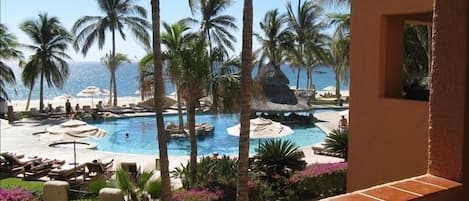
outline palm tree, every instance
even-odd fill
[[[252,0],[244,0],[243,19],[243,30],[242,53],[241,60],[242,58],[241,84],[240,107],[241,107],[240,120],[241,127],[240,127],[239,150],[239,154],[238,159],[239,163],[238,170],[237,197],[237,201],[248,201],[249,199],[248,187],[249,149],[249,135],[250,125],[252,86],[252,63],[253,59],[252,52],[252,43],[253,9]]]
[[[7,28],[4,24],[0,24],[0,59],[22,59],[22,53],[15,49],[18,45],[16,38],[13,34],[9,33]],[[2,99],[9,100],[9,98],[5,88],[6,88],[6,85],[15,86],[16,82],[15,76],[11,68],[6,64],[0,60],[0,98]]]
[[[404,74],[404,87],[408,89],[413,88],[426,88],[425,84],[425,79],[429,76],[429,72],[431,63],[431,37],[428,37],[428,33],[431,32],[431,27],[429,28],[425,26],[411,25],[406,25],[404,37],[405,53],[403,70]]]
[[[262,54],[259,60],[260,65],[264,64],[264,60],[268,58],[268,62],[276,68],[279,69],[282,62],[284,58],[285,46],[290,46],[290,41],[291,33],[284,26],[286,19],[283,15],[282,16],[276,8],[267,12],[263,20],[260,24],[260,26],[264,36],[260,34],[256,33],[254,35],[262,46],[258,51],[262,50]]]
[[[33,79],[39,76],[40,82],[40,111],[44,110],[43,96],[44,92],[44,78],[49,87],[62,87],[69,74],[69,67],[66,60],[72,59],[65,53],[68,47],[68,43],[72,41],[72,36],[60,23],[56,17],[49,17],[46,12],[45,14],[39,14],[39,19],[35,20],[28,20],[20,24],[20,29],[26,33],[32,40],[34,44],[24,46],[36,53],[31,56],[24,66],[22,78],[30,78],[23,81],[29,81],[30,84]]]
[[[160,175],[162,183],[162,201],[172,201],[171,190],[171,185],[169,173],[169,163],[167,149],[167,138],[164,126],[163,112],[162,107],[164,92],[163,70],[161,57],[160,34],[159,30],[160,26],[160,11],[159,0],[151,0],[153,32],[153,51],[154,55],[153,59],[154,67],[154,102],[156,113],[157,137],[159,147],[160,169]]]
[[[325,63],[329,65],[333,68],[335,74],[336,86],[336,92],[335,92],[337,100],[341,97],[340,90],[340,84],[342,80],[348,80],[349,58],[349,52],[350,30],[350,14],[333,13],[333,14],[328,15],[330,22],[329,24],[335,26],[335,30],[331,40],[329,38],[329,51],[325,59]]]
[[[125,62],[129,63],[131,62],[129,58],[124,54],[118,53],[117,52],[113,58],[111,52],[110,54],[106,54],[105,57],[101,58],[102,63],[107,67],[109,71],[111,76],[110,83],[110,101],[108,102],[111,102],[111,98],[114,93],[114,99],[116,99],[117,93],[116,94],[117,88],[116,78],[115,74],[119,66],[120,66]]]
[[[348,158],[348,130],[344,129],[340,130],[336,129],[329,134],[325,140],[324,147],[330,151],[336,153],[340,154],[344,159],[346,162]]]
[[[180,86],[182,97],[187,101],[187,120],[191,145],[190,164],[190,169],[191,181],[196,181],[197,169],[196,170],[197,158],[197,142],[195,126],[195,112],[196,106],[200,98],[204,95],[203,90],[208,80],[210,60],[209,54],[206,49],[206,45],[205,41],[198,38],[195,38],[182,49],[181,54],[182,67],[180,70]]]
[[[161,181],[157,180],[150,180],[153,176],[153,171],[148,171],[144,170],[143,172],[139,174],[135,182],[131,177],[126,169],[119,168],[116,172],[116,177],[117,185],[123,192],[126,196],[128,200],[134,201],[145,200],[150,200],[150,198],[155,199],[160,197],[162,193],[161,190]]]
[[[111,32],[112,40],[112,47],[111,56],[113,59],[116,55],[116,46],[115,42],[116,38],[116,31],[120,33],[121,37],[125,40],[126,36],[123,30],[126,25],[130,30],[142,44],[149,44],[149,35],[146,29],[150,28],[150,24],[145,19],[147,15],[145,8],[133,4],[133,0],[97,0],[98,5],[100,10],[107,14],[103,16],[84,16],[76,21],[71,31],[75,34],[76,38],[73,45],[77,52],[80,48],[82,54],[86,55],[89,49],[97,39],[99,49],[102,49],[105,42],[105,33],[107,30]],[[113,106],[117,105],[117,90],[113,91],[114,97]]]
[[[181,100],[181,70],[182,66],[181,57],[181,52],[184,47],[195,35],[191,34],[187,32],[190,28],[182,22],[178,22],[170,26],[170,25],[163,23],[163,26],[166,32],[161,36],[161,43],[166,46],[166,51],[163,52],[163,60],[166,60],[168,65],[168,74],[173,83],[176,85],[177,99],[178,112],[179,122],[179,130],[183,132],[184,124],[182,115]]]
[[[200,34],[208,41],[210,54],[212,54],[214,48],[212,44],[216,44],[219,48],[226,52],[227,49],[234,49],[233,43],[237,42],[235,37],[231,32],[232,31],[237,30],[234,17],[229,15],[220,15],[232,2],[231,0],[188,0],[190,9],[191,9],[193,15],[197,13],[201,13],[201,20],[190,18],[185,20],[190,22],[200,24]],[[213,100],[212,110],[218,111],[218,82],[211,82],[211,89]],[[214,68],[214,61],[210,61],[210,72],[212,79],[217,76],[218,72]]]
[[[150,94],[153,94],[152,89],[153,84],[154,86],[154,79],[153,81],[154,74],[154,70],[153,61],[154,57],[152,52],[150,52],[145,55],[139,62],[139,76],[138,74],[139,89],[142,101],[145,100],[146,96]]]
[[[308,40],[315,38],[315,35],[318,35],[323,26],[318,20],[321,15],[323,10],[320,6],[316,4],[312,1],[306,1],[300,5],[298,7],[296,14],[295,13],[290,2],[287,5],[287,11],[288,27],[289,31],[294,34],[294,39],[295,45],[289,51],[289,59],[293,66],[296,66],[298,69],[296,85],[297,89],[299,88],[299,77],[301,72],[301,68],[307,66],[304,58],[307,53],[305,46]],[[315,46],[311,46],[312,49],[316,48]]]

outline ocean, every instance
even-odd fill
[[[52,99],[65,93],[74,96],[88,86],[97,86],[97,87],[109,90],[110,74],[105,66],[99,62],[75,62],[69,64],[70,70],[70,74],[65,84],[62,89],[54,88],[48,88],[46,83],[44,90],[44,99]],[[124,64],[116,71],[117,87],[117,94],[121,97],[134,97],[139,96],[135,93],[138,89],[138,63],[127,63],[129,64]],[[314,69],[313,78],[313,82],[318,90],[322,90],[324,87],[332,85],[335,86],[335,77],[332,68],[324,67],[318,67]],[[7,88],[8,93],[10,100],[23,100],[27,99],[28,93],[28,89],[21,84],[21,69],[17,68],[13,68],[16,76],[17,84],[15,88]],[[291,68],[287,65],[283,65],[281,68],[290,81],[290,86],[294,87],[296,83],[297,70]],[[166,86],[165,94],[170,94],[175,91],[175,87],[171,83],[169,79],[165,78]],[[300,78],[300,88],[306,88],[306,74],[303,69]],[[38,80],[32,94],[32,99],[39,99],[39,82]],[[348,90],[348,83],[341,83],[341,90]],[[253,76],[257,73],[257,69],[253,68]]]

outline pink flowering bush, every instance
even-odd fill
[[[34,198],[34,197],[32,193],[22,188],[14,188],[12,189],[0,189],[0,201],[35,201],[38,199]]]
[[[175,192],[173,195],[173,200],[176,201],[216,201],[220,200],[223,196],[223,192],[219,190],[211,191],[213,190],[203,189],[191,189],[193,190]]]
[[[345,162],[343,163],[335,163],[315,164],[309,166],[293,175],[290,179],[290,183],[294,183],[308,178],[321,176],[322,175],[338,171],[344,171],[347,169],[347,165],[349,165]]]
[[[295,187],[297,194],[301,197],[318,198],[316,199],[323,198],[333,196],[339,194],[345,193],[346,181],[346,176],[347,162],[343,163],[337,163],[315,164],[307,167],[303,170],[296,173],[291,177],[290,177],[288,181],[291,185]]]

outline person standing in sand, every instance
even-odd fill
[[[69,99],[67,99],[65,104],[66,114],[69,115],[71,114],[71,110],[72,110],[71,106],[71,102],[70,104]]]

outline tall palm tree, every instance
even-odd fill
[[[283,26],[286,22],[286,18],[279,13],[278,9],[274,9],[267,12],[263,20],[260,24],[261,30],[263,31],[263,35],[256,33],[254,35],[262,46],[258,51],[262,50],[262,54],[259,60],[260,65],[262,65],[265,59],[268,59],[269,64],[279,69],[282,62],[283,63],[285,48],[283,47],[290,46],[291,40],[290,42],[291,33]]]
[[[152,52],[150,52],[142,58],[140,59],[139,64],[139,76],[138,74],[139,89],[142,102],[149,95],[153,95],[152,87],[154,84],[154,70],[153,61],[154,57]]]
[[[110,83],[110,101],[113,94],[113,92],[117,91],[116,75],[115,74],[118,68],[125,62],[129,63],[131,62],[127,55],[119,53],[116,53],[114,57],[111,57],[112,53],[108,54],[106,54],[105,57],[101,58],[102,63],[107,67],[109,71],[111,76]],[[114,95],[116,95],[115,92]]]
[[[195,35],[187,32],[191,29],[182,22],[178,22],[170,26],[166,23],[162,23],[165,31],[161,37],[161,43],[166,47],[166,51],[163,52],[163,60],[167,61],[168,67],[167,65],[168,74],[170,78],[176,87],[177,97],[178,116],[179,122],[179,130],[183,132],[184,126],[183,118],[182,113],[181,102],[181,76],[182,64],[181,57],[182,51],[184,47]]]
[[[150,28],[150,24],[145,19],[147,16],[145,8],[141,6],[135,5],[133,0],[96,0],[101,11],[106,14],[103,16],[84,16],[76,21],[72,28],[72,32],[75,34],[76,38],[73,45],[77,52],[80,48],[82,54],[86,55],[90,47],[98,40],[98,46],[101,50],[105,42],[106,31],[111,31],[112,45],[111,57],[114,58],[116,55],[116,46],[115,42],[116,38],[116,32],[118,32],[125,41],[126,37],[124,31],[124,27],[127,26],[130,30],[142,44],[149,44],[149,35],[146,29]],[[114,97],[113,105],[117,105],[117,91],[113,91]]]
[[[160,34],[160,11],[159,0],[151,0],[152,17],[153,47],[153,51],[154,55],[153,59],[154,67],[154,102],[156,113],[157,137],[159,147],[160,169],[160,175],[162,183],[162,201],[172,201],[171,190],[171,185],[169,173],[169,163],[167,149],[167,138],[164,126],[164,123],[162,106],[164,95],[164,89],[163,70],[161,57]]]
[[[6,59],[22,59],[22,53],[15,49],[18,45],[16,37],[12,34],[8,32],[8,30],[6,26],[0,23],[0,80],[0,98],[2,99],[9,100],[9,98],[5,88],[6,88],[6,85],[15,86],[16,82],[15,76],[11,68],[5,63],[1,61],[1,60]]]
[[[326,63],[332,67],[334,71],[335,75],[336,85],[336,97],[338,100],[341,96],[340,91],[340,84],[342,80],[348,80],[349,56],[350,27],[350,14],[334,13],[328,15],[330,25],[335,26],[335,30],[332,37],[332,40],[329,40],[329,50],[327,61]]]
[[[252,0],[244,0],[243,19],[243,26],[242,59],[241,89],[241,98],[240,103],[241,107],[240,122],[241,126],[240,130],[239,147],[239,162],[237,192],[237,201],[248,201],[249,199],[248,187],[249,147],[249,136],[250,124],[251,106],[252,74],[251,76],[252,68],[252,42],[253,10]]]
[[[233,2],[230,0],[188,0],[192,14],[200,13],[201,17],[201,21],[194,18],[185,19],[188,21],[195,23],[200,24],[200,34],[208,41],[210,54],[212,54],[214,48],[212,44],[216,44],[221,49],[225,51],[228,49],[234,50],[233,42],[234,44],[236,41],[236,37],[230,32],[237,30],[234,17],[229,15],[222,15],[222,12]],[[214,68],[214,61],[210,61],[210,73],[212,77],[211,89],[213,100],[212,110],[218,111],[218,83],[215,82],[218,72]]]
[[[67,60],[72,59],[64,52],[68,49],[68,45],[72,40],[72,36],[60,23],[56,17],[49,17],[46,12],[45,14],[39,14],[39,18],[36,20],[28,20],[20,24],[20,29],[26,33],[32,40],[34,44],[24,46],[36,53],[31,56],[24,66],[22,78],[30,78],[24,81],[32,82],[33,78],[39,77],[40,81],[40,110],[44,111],[44,102],[43,98],[44,90],[44,78],[49,87],[62,87],[69,74],[69,68]]]
[[[195,126],[195,112],[196,106],[200,98],[204,95],[203,91],[207,83],[209,73],[210,57],[206,49],[206,45],[205,41],[195,37],[191,42],[188,43],[186,47],[182,49],[181,54],[182,68],[180,71],[181,81],[180,83],[181,93],[187,104],[187,123],[189,131],[189,135],[191,144],[190,167],[191,183],[196,183],[197,173],[197,140]]]
[[[293,66],[295,66],[298,68],[296,86],[298,90],[299,86],[299,77],[301,72],[301,68],[306,67],[306,62],[304,61],[304,57],[307,52],[305,46],[308,40],[310,40],[315,37],[315,35],[319,34],[323,27],[323,25],[318,21],[323,11],[322,7],[312,1],[305,1],[300,5],[301,1],[300,0],[296,14],[290,2],[287,5],[287,15],[289,31],[294,34],[294,40],[295,44],[292,49],[289,50],[289,59]]]
[[[341,96],[340,91],[340,84],[342,80],[348,80],[349,58],[349,38],[338,38],[332,38],[329,43],[329,50],[326,56],[325,60],[328,65],[332,67],[335,74],[336,86],[336,97],[338,100]]]

